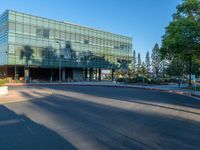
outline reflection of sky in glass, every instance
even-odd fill
[[[15,47],[18,47],[18,51],[22,51],[24,45],[26,45],[33,49],[31,60],[30,62],[35,62],[34,65],[49,65],[49,64],[57,66],[60,55],[62,56],[62,60],[63,66],[79,67],[100,68],[106,68],[127,67],[131,61],[132,39],[128,37],[115,34],[108,32],[93,29],[72,24],[68,24],[61,22],[47,19],[13,11],[8,11],[9,19],[9,51],[15,50]],[[16,61],[19,65],[24,63],[22,59],[15,57],[18,60],[13,59],[13,55],[9,55],[9,65]]]

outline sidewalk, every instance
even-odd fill
[[[9,90],[9,94],[4,96],[0,96],[0,104],[2,104],[14,102],[18,102],[30,100],[36,99],[40,99],[40,98],[48,96],[52,94],[49,90],[45,89],[37,89],[34,87],[30,87],[32,88],[23,89],[13,90]]]
[[[198,91],[186,89],[187,85],[187,84],[185,85],[181,88],[178,87],[178,85],[175,85],[171,87],[172,86],[166,86],[168,85],[162,86],[152,86],[152,88],[159,89],[164,91],[173,92],[179,94],[187,95],[189,96],[193,96],[199,98],[200,98],[200,91]]]

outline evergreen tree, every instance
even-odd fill
[[[165,59],[163,59],[160,64],[160,73],[162,74],[162,78],[165,78],[166,72],[166,70],[169,65],[169,60]]]
[[[150,55],[148,51],[146,54],[145,63],[147,74],[149,74],[150,70]]]
[[[133,54],[133,60],[132,58],[133,69],[136,70],[136,53],[134,49]]]
[[[146,65],[143,61],[142,64],[140,68],[140,74],[141,74],[143,78],[147,77],[147,70]]]
[[[140,53],[138,53],[137,60],[137,74],[140,75],[140,71],[141,63],[141,58]]]
[[[134,49],[133,53],[132,64],[132,70],[133,76],[135,76],[136,70],[136,53]]]
[[[159,73],[161,65],[161,59],[160,50],[158,44],[156,43],[152,51],[152,55],[151,56],[152,60],[151,64],[152,68],[152,70],[156,78],[160,77],[159,76]]]

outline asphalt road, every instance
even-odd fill
[[[200,149],[200,101],[192,98],[179,95],[154,91],[138,89],[119,88],[99,87],[86,87],[71,86],[67,87],[51,87],[49,88],[54,94],[45,98],[26,101],[22,102],[0,105],[0,150],[74,150],[78,149],[85,150],[108,150],[159,149],[190,150]]]

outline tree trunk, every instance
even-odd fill
[[[190,53],[189,60],[189,85],[187,86],[192,87],[192,78],[191,80],[192,72],[192,55]]]

